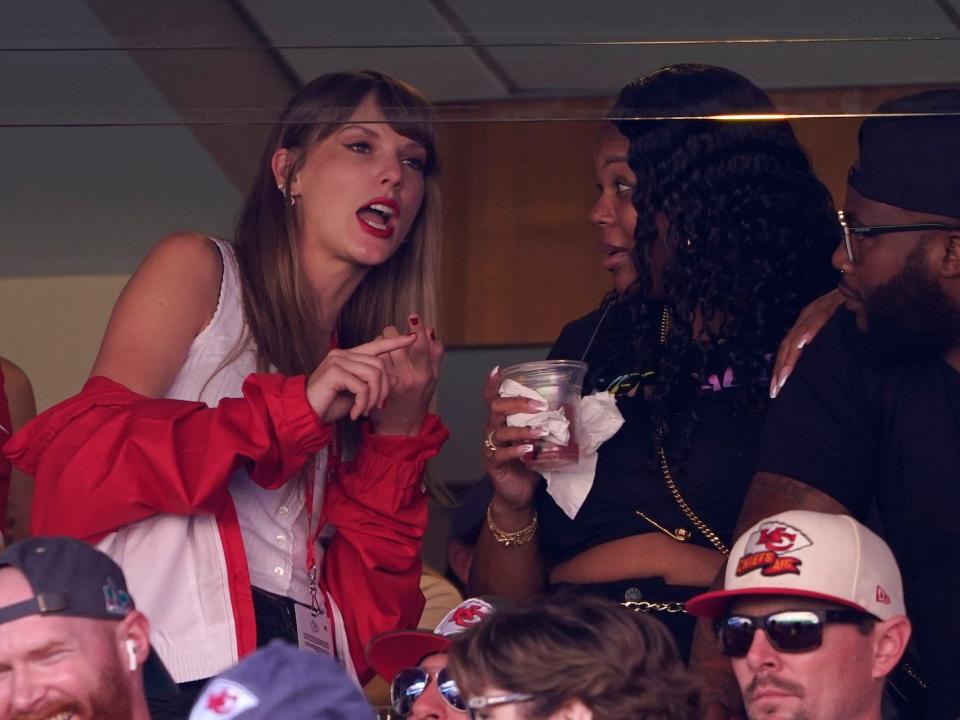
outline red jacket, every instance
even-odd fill
[[[293,477],[310,456],[330,442],[331,429],[320,422],[306,400],[305,378],[257,373],[246,378],[241,398],[223,398],[214,409],[201,402],[145,398],[104,377],[90,378],[81,393],[42,413],[2,448],[18,467],[34,476],[36,484],[31,525],[33,534],[60,534],[95,542],[116,531],[163,516],[214,516],[219,533],[236,636],[232,656],[241,656],[255,649],[256,637],[249,578],[240,529],[228,486],[232,473],[243,466],[256,484],[274,489]],[[424,603],[419,589],[421,542],[427,519],[427,502],[421,480],[426,461],[437,453],[448,433],[436,415],[428,415],[417,437],[374,436],[364,428],[355,458],[339,465],[335,481],[328,483],[324,499],[324,520],[338,529],[326,550],[322,571],[323,586],[342,613],[350,652],[359,679],[371,676],[362,652],[371,637],[387,630],[416,626]],[[197,670],[178,673],[175,661],[170,669],[179,682]],[[165,661],[177,648],[163,649],[161,640],[156,648]],[[170,588],[171,601],[178,590]]]
[[[7,507],[12,471],[12,464],[5,458],[0,455],[0,533],[4,532],[6,528]],[[12,422],[7,398],[5,392],[5,378],[1,367],[0,369],[0,444],[12,435]]]

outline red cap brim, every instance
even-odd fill
[[[791,596],[821,600],[846,606],[870,614],[866,609],[847,600],[826,594],[790,588],[765,587],[761,588],[744,588],[726,591],[726,590],[708,592],[694,597],[685,602],[685,608],[688,613],[695,616],[711,619],[719,618],[726,613],[731,600],[735,598],[749,596]]]
[[[406,630],[386,633],[376,637],[370,642],[366,651],[367,663],[389,684],[399,671],[409,667],[416,667],[425,656],[449,651],[453,639],[422,630]]]

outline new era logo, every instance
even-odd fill
[[[888,605],[892,603],[892,599],[884,589],[879,585],[877,585],[876,590],[876,602],[883,604]]]

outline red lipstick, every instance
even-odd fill
[[[376,237],[385,239],[391,237],[394,231],[396,220],[400,213],[400,206],[394,199],[386,197],[379,197],[373,199],[359,209],[356,214],[361,229]]]

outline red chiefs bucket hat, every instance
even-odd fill
[[[850,516],[798,510],[780,513],[760,521],[742,535],[735,543],[726,566],[724,589],[695,596],[686,602],[686,612],[699,617],[718,618],[726,612],[731,599],[738,597],[764,595],[793,596],[824,600],[862,611],[884,620],[905,614],[901,575],[892,551],[880,537]]]
[[[506,601],[493,595],[466,599],[447,614],[433,632],[422,630],[404,630],[385,633],[371,639],[366,651],[366,659],[378,674],[389,683],[400,670],[416,666],[427,656],[448,651],[455,637],[459,634],[479,623],[498,610],[506,607]]]

